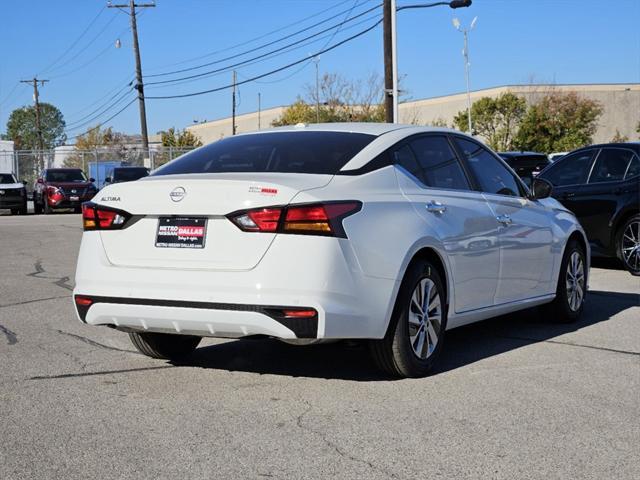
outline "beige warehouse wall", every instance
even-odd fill
[[[576,91],[580,96],[598,101],[603,107],[603,114],[599,121],[598,129],[594,137],[594,142],[601,143],[610,141],[617,131],[633,140],[637,140],[639,135],[635,130],[640,120],[640,84],[596,84],[592,85],[525,85],[503,86],[471,92],[472,102],[486,96],[494,97],[508,91],[523,96],[529,104],[535,102],[552,88],[564,92]],[[454,116],[460,111],[466,109],[466,93],[445,96],[408,102],[400,105],[400,123],[412,123],[428,125],[437,120],[443,120],[451,126]],[[242,133],[270,127],[271,123],[281,115],[286,107],[277,107],[261,111],[259,125],[257,112],[236,116],[237,132]],[[231,118],[217,120],[186,127],[206,144],[231,135]]]

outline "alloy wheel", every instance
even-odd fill
[[[635,221],[629,223],[625,229],[622,238],[621,253],[622,251],[623,260],[626,266],[631,270],[636,271],[640,270],[640,221]]]
[[[442,306],[440,296],[434,282],[428,278],[423,278],[417,284],[411,297],[408,317],[409,327],[409,338],[414,354],[419,358],[423,360],[432,355],[435,350],[441,335],[442,317]]]
[[[584,263],[581,254],[577,251],[573,251],[570,256],[566,276],[566,289],[568,305],[573,312],[580,310],[584,297],[585,284]]]

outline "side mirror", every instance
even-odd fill
[[[542,199],[547,198],[552,194],[553,185],[548,181],[542,178],[534,178],[532,188],[533,199]]]
[[[111,177],[106,177],[104,181],[104,183],[111,183],[112,180]]]
[[[27,186],[27,182],[23,180],[24,181],[19,182],[21,183],[26,187]]]
[[[36,183],[41,184],[45,183],[43,182],[45,181],[41,178],[38,178],[36,181]]]
[[[89,182],[94,183],[95,181],[95,179],[91,177],[90,179],[89,177]]]

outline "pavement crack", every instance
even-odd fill
[[[92,376],[109,375],[113,374],[134,372],[163,369],[172,368],[176,368],[172,365],[161,365],[163,366],[147,367],[129,369],[111,370],[91,372],[87,372],[71,373],[55,375],[37,376],[29,377],[29,380],[39,380],[58,379],[82,377]]]
[[[51,300],[65,298],[70,298],[70,295],[59,295],[61,296],[56,296],[43,298],[24,301],[6,304],[0,304],[0,308],[4,308],[9,307],[34,303]]]
[[[95,341],[85,337],[68,332],[62,330],[56,329],[55,331],[61,334],[75,339],[92,346],[109,350],[134,354],[139,355],[139,352],[133,350],[123,349],[106,345]]]
[[[581,344],[570,342],[566,342],[557,340],[543,339],[532,338],[528,337],[514,336],[503,336],[497,336],[500,338],[518,340],[530,342],[541,343],[539,342],[561,345],[592,349],[596,350],[605,351],[622,354],[636,356],[640,356],[640,352],[629,351],[604,347],[600,347],[591,345]]]
[[[34,271],[30,273],[26,274],[26,276],[34,277],[35,278],[53,280],[51,283],[62,288],[72,291],[74,287],[68,283],[71,277],[65,276],[59,277],[53,276],[43,275],[48,273],[42,265],[42,260],[38,259],[34,264]]]
[[[341,457],[366,466],[375,471],[383,474],[388,478],[400,478],[394,473],[386,470],[375,465],[371,462],[354,456],[345,451],[334,442],[328,438],[327,434],[323,432],[315,430],[304,424],[303,419],[313,408],[310,402],[303,400],[307,407],[301,414],[296,417],[296,426],[302,430],[310,432],[319,437],[326,445],[332,449]]]
[[[7,336],[8,345],[13,345],[17,343],[18,343],[17,334],[16,334],[12,331],[2,325],[0,325],[0,331],[5,334],[6,338]]]

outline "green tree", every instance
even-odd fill
[[[87,162],[92,161],[117,160],[130,160],[130,157],[133,152],[129,145],[131,142],[131,138],[124,134],[119,132],[115,132],[112,127],[104,128],[99,124],[76,138],[75,147],[77,152],[64,159],[64,166],[74,168],[86,168]]]
[[[484,97],[474,103],[471,108],[472,124],[475,133],[483,137],[489,146],[498,151],[505,151],[514,149],[517,132],[527,109],[526,100],[510,92],[506,92],[495,98],[489,97]],[[462,110],[454,118],[454,126],[463,131],[468,131],[468,117],[467,110]]]
[[[166,147],[195,148],[203,145],[201,140],[189,130],[185,130],[179,131],[172,127],[166,131],[161,132],[161,137],[162,145]]]
[[[594,100],[579,97],[575,92],[551,92],[543,97],[539,102],[530,106],[522,122],[517,136],[516,145],[519,149],[544,152],[569,151],[592,143],[592,138],[597,128],[597,122],[603,111],[602,106]]]
[[[373,74],[363,80],[351,81],[338,74],[324,74],[321,79],[317,91],[315,85],[307,85],[305,98],[300,97],[291,105],[285,109],[281,116],[272,123],[273,126],[293,125],[299,123],[316,123],[319,118],[320,123],[343,122],[379,122],[384,121],[384,107],[382,103],[382,81],[377,75]]]
[[[14,141],[15,150],[31,150],[40,149],[39,145],[36,124],[36,112],[34,106],[25,106],[12,111],[7,122],[5,138]],[[48,103],[40,103],[40,121],[42,134],[43,146],[47,150],[63,144],[66,140],[65,129],[66,125],[61,111],[53,105]]]

